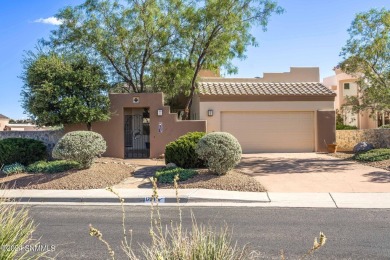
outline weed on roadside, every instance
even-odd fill
[[[256,251],[250,251],[247,246],[239,247],[237,242],[233,243],[231,230],[226,225],[219,230],[209,225],[197,224],[194,214],[191,213],[192,224],[190,231],[182,227],[182,213],[178,191],[178,183],[179,178],[177,174],[174,178],[174,185],[179,214],[179,221],[176,225],[172,223],[163,229],[158,201],[159,198],[156,178],[150,178],[153,185],[153,192],[151,202],[150,226],[149,233],[151,240],[151,244],[143,244],[139,245],[142,251],[142,257],[136,255],[132,248],[132,230],[127,229],[126,224],[124,204],[124,200],[116,191],[111,188],[106,188],[111,192],[117,196],[120,202],[122,213],[122,236],[123,236],[121,248],[129,260],[137,260],[141,259],[150,260],[195,260],[202,259],[225,260],[233,260],[256,259],[260,258],[261,254]],[[116,260],[115,253],[110,245],[103,237],[102,233],[90,224],[89,231],[91,236],[95,237],[104,244],[111,258]],[[319,241],[315,238],[313,247],[304,254],[300,259],[304,259],[310,256],[319,249],[324,246],[326,239],[324,234],[320,233]],[[280,257],[282,259],[287,259],[282,250]]]
[[[19,260],[46,259],[51,259],[45,255],[49,252],[40,243],[39,239],[33,239],[32,235],[35,231],[37,226],[35,224],[33,220],[29,215],[29,211],[26,207],[17,205],[15,201],[5,199],[0,194],[0,259],[4,260],[21,259]],[[0,187],[0,190],[4,191],[4,187]]]

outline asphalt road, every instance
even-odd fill
[[[316,253],[314,259],[390,259],[390,210],[357,209],[256,208],[238,207],[197,207],[183,209],[183,225],[189,229],[191,225],[191,210],[199,223],[209,223],[214,226],[220,226],[226,224],[233,229],[233,240],[237,241],[239,245],[249,244],[250,248],[259,251],[261,259],[279,259],[280,250],[283,249],[288,259],[297,259],[302,255],[312,246],[314,237],[318,235],[320,231],[324,232],[328,238],[326,246]],[[118,259],[126,259],[120,250],[121,232],[121,210],[118,206],[31,206],[30,211],[31,215],[39,226],[33,236],[40,237],[42,245],[55,246],[55,251],[49,256],[55,256],[59,259],[109,259],[107,251],[104,245],[95,238],[89,236],[89,223],[103,232],[103,237],[112,245]],[[149,207],[126,206],[128,228],[133,230],[133,247],[136,252],[140,252],[139,243],[149,243],[150,211]],[[174,207],[162,207],[161,212],[163,223],[169,224],[178,220],[178,209]]]

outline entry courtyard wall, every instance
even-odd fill
[[[124,118],[125,110],[132,109],[149,108],[150,118],[150,158],[156,158],[165,152],[165,147],[168,143],[189,132],[198,131],[206,131],[206,121],[202,120],[178,120],[176,113],[170,113],[170,106],[164,106],[163,93],[134,93],[130,94],[109,94],[111,104],[110,108],[111,116],[111,120],[104,122],[97,122],[92,124],[92,131],[99,133],[103,136],[107,143],[107,150],[104,156],[110,157],[121,158],[125,158],[125,152],[124,145],[125,141],[124,136]],[[65,132],[80,130],[87,130],[86,124],[74,124],[64,126]],[[158,110],[162,110],[162,115],[158,116]]]

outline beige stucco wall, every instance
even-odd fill
[[[358,96],[358,87],[356,83],[356,77],[345,73],[338,69],[335,70],[336,75],[324,78],[323,80],[323,84],[330,89],[331,89],[336,93],[335,104],[335,109],[341,111],[341,107],[345,102],[345,96]],[[377,128],[377,122],[375,118],[369,117],[369,112],[365,111],[358,114],[351,114],[353,113],[345,110],[345,124],[356,126],[360,129],[370,129]],[[350,90],[344,90],[344,83],[350,83]]]
[[[50,130],[50,127],[39,127],[35,125],[29,124],[7,124],[6,127],[7,127],[7,131],[43,131]]]
[[[352,151],[355,145],[360,142],[367,142],[373,144],[375,148],[390,148],[390,129],[365,129],[363,130],[337,130],[336,135],[337,149],[340,151]]]
[[[190,112],[191,110],[191,119],[195,120],[199,120],[200,116],[199,97],[198,95],[194,95],[192,104],[191,108]]]
[[[4,118],[0,118],[0,131],[3,131],[5,126],[5,125],[9,123],[9,119]]]
[[[317,125],[318,125],[317,118],[317,110],[323,110],[332,111],[334,116],[333,105],[333,101],[280,101],[258,102],[254,101],[252,102],[248,101],[232,102],[215,101],[213,102],[200,102],[199,109],[200,120],[207,120],[207,131],[210,132],[217,131],[221,131],[221,113],[231,111],[292,111],[303,111],[314,112],[314,119],[315,139],[316,140],[318,139],[317,132],[318,134]],[[207,112],[211,108],[213,111],[213,116],[209,117]],[[317,151],[319,147],[316,141],[316,151]]]
[[[111,103],[110,110],[112,114],[110,120],[105,122],[97,122],[92,124],[92,130],[99,133],[103,136],[107,143],[108,148],[104,156],[120,158],[124,158],[125,154],[124,147],[124,117],[125,113],[129,113],[129,109],[134,110],[136,114],[144,108],[149,108],[150,118],[150,158],[154,158],[164,153],[166,144],[177,139],[180,136],[192,131],[206,131],[206,121],[197,121],[193,120],[183,121],[177,120],[177,113],[170,113],[170,107],[164,106],[162,93],[139,93],[137,94],[110,94],[109,96]],[[78,124],[76,125],[65,125],[65,131],[68,132],[78,130],[87,130],[85,125]],[[163,116],[157,116],[157,109],[163,109]],[[139,97],[139,103],[133,103],[133,97]],[[163,131],[159,133],[159,123],[163,126]]]
[[[320,80],[319,67],[291,67],[290,72],[274,73],[263,73],[263,77],[253,78],[229,78],[213,77],[209,78],[207,77],[199,79],[202,80],[209,82],[319,82]]]
[[[370,113],[368,111],[364,111],[360,113],[359,114],[359,123],[360,129],[374,129],[378,127],[377,119],[370,117]]]

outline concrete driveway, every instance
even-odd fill
[[[254,176],[268,191],[273,192],[390,192],[390,172],[380,169],[360,164],[350,161],[346,161],[329,156],[325,154],[307,153],[263,153],[261,154],[244,154],[240,163],[236,168],[242,172]]]

